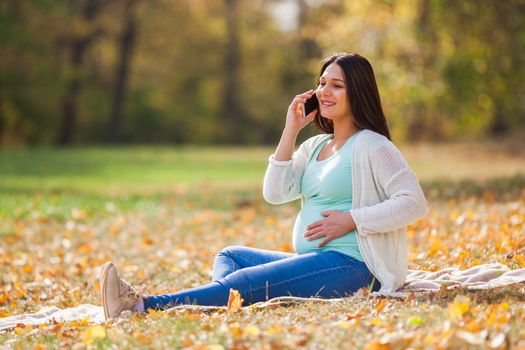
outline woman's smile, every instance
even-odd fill
[[[321,102],[322,106],[327,107],[331,107],[335,105],[335,102],[331,102],[326,100],[321,100]]]

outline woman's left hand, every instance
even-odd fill
[[[315,222],[306,227],[307,231],[303,236],[309,241],[325,237],[318,245],[318,247],[322,247],[333,239],[343,236],[356,227],[355,223],[351,214],[347,212],[342,212],[338,210],[330,210],[319,213],[322,215],[326,217],[326,218]]]

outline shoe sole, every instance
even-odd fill
[[[106,263],[105,263],[101,270],[100,276],[100,280],[101,296],[103,309],[104,311],[105,319],[108,320],[110,319],[109,311],[107,307],[107,298],[106,294],[107,290],[107,284],[106,286],[108,272],[111,267],[113,267],[113,263],[112,262],[108,262]]]

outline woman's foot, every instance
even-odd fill
[[[105,317],[107,319],[118,317],[123,311],[133,309],[142,301],[143,295],[132,287],[126,282],[119,277],[116,267],[114,266],[112,262],[108,262],[101,268],[100,280],[100,284],[102,301]]]

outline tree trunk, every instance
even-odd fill
[[[310,59],[317,58],[321,55],[321,51],[317,43],[313,38],[309,37],[305,37],[302,33],[303,28],[308,27],[308,19],[310,12],[310,8],[305,0],[298,0],[298,17],[297,34],[299,38],[299,42],[300,58],[304,64],[310,60]]]
[[[118,67],[116,69],[114,93],[113,98],[112,110],[110,118],[109,131],[109,139],[112,143],[121,141],[121,132],[123,121],[123,109],[124,107],[132,53],[136,40],[136,35],[137,31],[135,9],[137,2],[136,0],[126,0],[123,29],[120,39]]]
[[[434,48],[437,44],[437,34],[432,22],[432,5],[431,0],[420,0],[417,10],[418,16],[415,25],[417,29],[416,35],[419,40],[421,62],[422,78],[425,83],[432,81],[431,72],[435,69],[436,57],[436,50]],[[409,141],[418,141],[429,138],[434,139],[439,138],[439,128],[431,126],[434,124],[432,118],[431,111],[425,104],[420,101],[415,101],[411,109],[410,118],[407,122],[407,128],[408,130],[407,137]]]
[[[227,33],[227,39],[224,65],[225,77],[225,85],[223,97],[223,108],[224,116],[228,121],[226,134],[228,138],[227,142],[237,144],[241,142],[242,137],[241,132],[245,123],[245,118],[240,101],[239,93],[241,60],[240,57],[240,37],[238,25],[239,16],[238,15],[238,0],[225,0],[225,4]]]
[[[60,131],[58,135],[57,144],[62,145],[71,144],[77,120],[77,106],[78,96],[82,88],[82,80],[80,76],[83,66],[84,57],[87,50],[97,35],[97,31],[91,31],[87,34],[82,36],[76,36],[71,39],[71,48],[70,63],[73,74],[68,80],[66,91],[62,104],[62,119]],[[99,0],[84,0],[81,12],[81,19],[89,23],[93,23],[101,7],[102,2]]]
[[[498,25],[498,29],[506,34],[499,37],[500,43],[500,52],[504,52],[504,55],[508,57],[509,63],[507,68],[503,68],[505,65],[501,63],[497,64],[499,77],[505,81],[505,94],[519,96],[519,91],[524,91],[521,76],[516,72],[520,72],[525,52],[522,45],[519,44],[518,39],[523,23],[519,20],[512,20],[516,13],[524,13],[525,6],[522,4],[515,3],[510,2],[492,2],[489,6],[493,17]],[[494,105],[494,115],[488,129],[491,136],[501,137],[507,135],[512,131],[514,121],[519,120],[520,116],[520,112],[516,104],[509,103],[506,99],[501,97],[502,92],[493,94],[492,98]],[[496,42],[497,37],[493,29],[488,32],[493,34]]]

